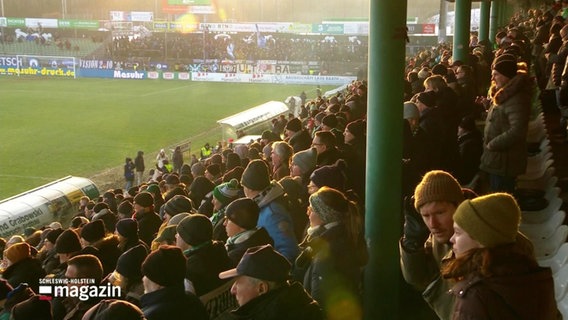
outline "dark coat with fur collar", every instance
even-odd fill
[[[502,89],[491,88],[490,93],[492,104],[486,119],[484,134],[484,147],[480,167],[483,171],[500,176],[515,177],[525,172],[527,163],[526,139],[531,105],[532,81],[526,73],[518,73]]]

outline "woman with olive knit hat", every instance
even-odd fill
[[[449,292],[456,297],[452,319],[558,319],[551,268],[540,268],[534,257],[531,244],[518,230],[522,213],[513,197],[505,193],[495,193],[462,202],[454,214],[454,234],[450,239],[455,257],[444,265],[442,271],[442,276],[458,281]]]
[[[304,288],[320,305],[328,315],[336,315],[344,313],[354,315],[361,313],[361,271],[367,260],[367,249],[362,234],[361,217],[355,203],[348,200],[341,192],[331,188],[324,187],[309,197],[308,215],[310,223],[305,240],[301,243],[302,252],[295,262],[295,277],[303,279]],[[303,277],[300,274],[305,270]]]

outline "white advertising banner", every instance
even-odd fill
[[[342,76],[320,76],[308,75],[286,74],[258,74],[228,73],[191,72],[192,81],[219,82],[257,83],[301,84],[326,85],[343,85],[348,83],[357,79],[356,77]]]

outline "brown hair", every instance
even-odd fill
[[[485,278],[495,276],[500,276],[527,272],[539,266],[534,257],[529,254],[523,244],[515,243],[488,248],[476,248],[468,251],[461,257],[452,259],[442,265],[441,275],[447,279],[461,280],[470,274],[475,273]]]

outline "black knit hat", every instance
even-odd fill
[[[74,231],[69,229],[62,232],[57,239],[55,243],[55,249],[56,253],[61,253],[65,254],[77,252],[81,251],[81,245],[80,240],[78,234]]]
[[[44,238],[53,244],[54,244],[61,233],[63,233],[63,229],[53,229],[49,231],[48,230],[46,237]]]
[[[142,274],[152,281],[160,285],[167,287],[177,285],[182,285],[184,281],[186,269],[186,260],[180,248],[173,246],[162,246],[148,255],[142,264]]]
[[[143,245],[139,244],[123,253],[117,260],[116,271],[130,280],[137,281],[141,280],[143,276],[142,273],[141,266],[143,262],[146,258],[148,253],[146,249]]]
[[[91,243],[95,242],[105,237],[105,226],[103,221],[101,220],[95,220],[85,225],[81,230],[81,238],[82,238]]]
[[[169,174],[166,178],[165,180],[166,184],[176,185],[180,183],[179,177],[175,174]]]
[[[207,165],[206,172],[209,172],[212,176],[217,177],[220,173],[221,175],[221,169],[219,165],[220,164],[212,164],[208,166]]]
[[[358,120],[351,122],[346,126],[347,130],[357,138],[360,139],[364,139],[366,132],[366,122],[363,120]]]
[[[39,320],[49,320],[53,319],[51,308],[51,304],[49,300],[40,298],[40,295],[35,295],[30,298],[17,304],[12,308],[11,313],[11,319],[18,320],[26,320],[30,319]]]
[[[132,203],[129,201],[122,201],[118,207],[117,211],[119,212],[117,213],[130,217],[134,212],[134,211]]]
[[[257,204],[254,200],[247,198],[239,198],[230,203],[225,210],[225,214],[227,218],[237,225],[244,229],[249,230],[256,228],[259,214],[260,210]]]
[[[250,162],[247,166],[243,173],[241,180],[241,184],[246,187],[252,190],[259,191],[266,189],[270,184],[270,180],[268,167],[264,161],[258,159]]]
[[[336,118],[335,114],[329,114],[323,118],[322,123],[328,127],[332,128],[336,128],[338,123],[337,116]]]
[[[86,217],[82,216],[77,216],[73,218],[71,222],[71,227],[74,228],[78,228],[83,226],[88,223],[89,223],[89,221]]]
[[[93,208],[93,212],[95,215],[98,214],[102,214],[104,213],[103,210],[107,210],[105,211],[108,212],[110,208],[109,207],[107,203],[103,202],[100,202],[96,204],[95,205]]]
[[[182,239],[186,243],[192,246],[196,246],[206,242],[212,240],[213,229],[211,221],[205,215],[199,214],[192,214],[182,220],[177,226],[176,230],[178,234]]]
[[[426,92],[422,92],[417,95],[417,100],[424,104],[425,105],[430,108],[432,108],[436,106],[436,93],[433,91],[424,91]]]
[[[145,191],[138,194],[134,197],[134,203],[139,205],[143,207],[150,207],[154,205],[154,199],[151,193]]]
[[[231,153],[227,155],[227,157],[226,170],[229,171],[238,166],[241,166],[241,160],[237,153]]]
[[[448,68],[445,66],[441,64],[436,64],[432,69],[432,74],[437,75],[446,76],[448,73]]]
[[[344,160],[340,159],[333,165],[323,166],[317,169],[311,174],[310,179],[318,188],[325,186],[330,187],[343,192],[347,189],[345,188],[346,180],[346,164]]]
[[[192,205],[191,201],[188,197],[181,195],[176,195],[164,204],[164,211],[171,217],[172,217],[179,213],[186,212],[192,212]]]
[[[285,129],[288,130],[295,132],[301,131],[302,129],[302,124],[300,120],[301,119],[295,118],[287,122]]]
[[[492,68],[504,76],[508,78],[513,78],[517,73],[517,64],[516,59],[513,55],[509,54],[503,54],[495,59]]]
[[[118,221],[116,225],[116,231],[122,236],[129,239],[138,239],[138,222],[134,219],[130,218],[126,218]]]

